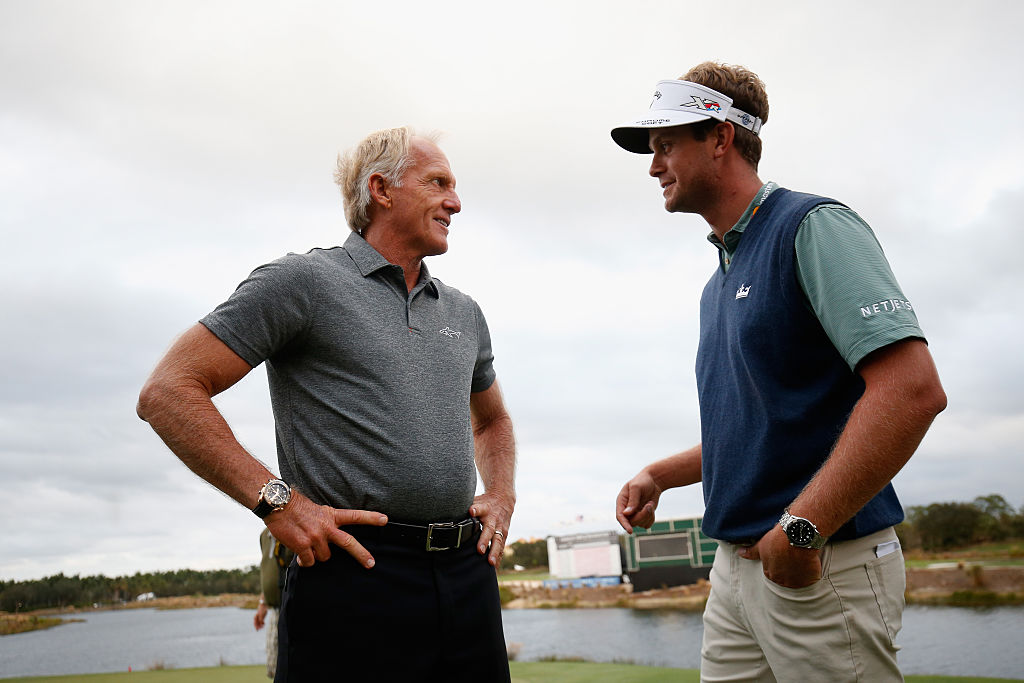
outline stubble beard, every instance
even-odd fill
[[[707,208],[714,205],[718,200],[718,194],[717,185],[711,176],[702,174],[693,178],[684,189],[676,180],[675,190],[665,201],[665,210],[671,213],[689,213],[703,215]]]

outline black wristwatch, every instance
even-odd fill
[[[810,520],[792,515],[786,509],[779,520],[779,524],[785,533],[791,546],[816,550],[822,548],[828,539],[821,535],[814,524]]]
[[[260,490],[257,505],[251,510],[261,519],[273,512],[283,509],[290,500],[292,494],[291,489],[287,483],[280,479],[271,479]]]

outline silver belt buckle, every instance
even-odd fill
[[[456,528],[456,524],[452,522],[448,522],[444,523],[432,523],[428,525],[428,530],[426,544],[426,551],[443,551],[451,549],[454,546],[440,547],[436,547],[432,546],[432,535],[435,529],[436,528],[447,529],[452,528]],[[462,531],[462,527],[459,525],[459,533],[456,542],[455,548],[458,548],[461,543]]]

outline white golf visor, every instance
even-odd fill
[[[762,122],[760,118],[755,117],[732,106],[732,99],[712,89],[693,82],[677,80],[661,80],[658,84],[648,111],[642,117],[614,128],[611,132],[612,139],[624,149],[636,153],[652,153],[649,144],[649,129],[684,125],[706,120],[710,118],[720,121],[729,121],[758,135]]]

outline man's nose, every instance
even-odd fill
[[[461,212],[461,201],[457,193],[456,194],[453,190],[445,201],[444,207],[453,214]]]
[[[652,159],[651,164],[649,168],[649,174],[653,177],[658,177],[664,170],[663,164],[656,153]]]

